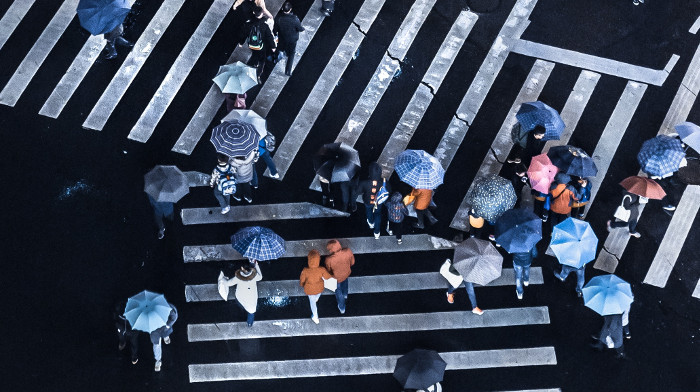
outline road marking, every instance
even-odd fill
[[[249,221],[287,220],[300,219],[325,218],[340,217],[350,217],[349,213],[306,202],[298,203],[266,204],[260,205],[232,206],[230,212],[226,214],[220,214],[220,207],[208,208],[182,208],[181,215],[183,225],[226,223]]]
[[[211,176],[208,174],[196,171],[185,171],[184,173],[188,180],[188,187],[200,187],[209,186]]]
[[[183,4],[185,0],[165,0],[131,50],[115,75],[87,117],[82,126],[87,129],[102,130],[108,119],[148,58],[161,37]]]
[[[322,358],[303,360],[247,362],[210,364],[189,364],[189,376],[190,382],[202,382],[236,380],[270,379],[335,376],[349,376],[373,374],[388,374],[393,373],[399,355],[373,356],[338,358]],[[455,370],[509,367],[557,365],[554,347],[535,347],[530,348],[450,352],[440,352],[440,356],[447,362],[446,370]]]
[[[425,273],[417,273],[365,276],[349,276],[350,294],[358,294],[426,290],[445,289],[447,286],[446,281],[439,272],[429,272]],[[303,288],[299,286],[299,280],[284,280],[282,281],[262,281],[257,284],[259,298],[290,297],[305,296]],[[223,301],[218,291],[216,284],[202,284],[198,285],[185,285],[185,297],[187,302],[200,302]],[[513,269],[503,269],[500,277],[491,282],[486,286],[509,286],[515,284]],[[536,285],[543,284],[542,271],[540,267],[532,267],[530,271],[530,284]],[[231,300],[235,299],[235,291],[230,289],[228,299]],[[323,295],[334,295],[334,293],[324,289]]]
[[[582,70],[577,81],[560,114],[563,121],[566,126],[559,140],[551,140],[546,142],[542,152],[547,153],[551,147],[555,146],[566,145],[569,141],[591,96],[600,77],[600,74],[585,70]]]
[[[700,15],[693,24],[689,30],[690,33],[692,34],[696,34],[700,28]]]
[[[406,252],[451,249],[457,244],[450,241],[424,234],[404,235],[402,244],[398,244],[393,236],[382,237],[378,240],[371,237],[358,237],[342,239],[338,239],[343,245],[352,249],[354,254],[393,252]],[[183,247],[183,258],[185,263],[192,262],[231,260],[240,260],[244,258],[228,244],[210,245],[188,246]],[[316,249],[323,255],[327,253],[326,244],[331,239],[311,239],[313,240],[286,241],[286,252],[281,258],[306,257],[311,249]]]
[[[498,174],[502,166],[501,162],[505,162],[513,146],[511,135],[511,129],[516,124],[517,120],[515,116],[522,103],[536,101],[540,94],[544,86],[554,67],[554,63],[548,62],[541,60],[537,60],[533,66],[527,78],[518,95],[512,105],[501,127],[483,161],[474,179],[493,174]],[[470,207],[468,204],[468,196],[472,189],[474,182],[472,182],[451,223],[450,227],[461,230],[467,230],[466,224]]]
[[[36,0],[15,0],[7,10],[0,21],[0,49],[1,49],[32,6]]]
[[[76,14],[76,10],[79,0],[65,0],[16,70],[4,88],[0,93],[0,104],[13,107],[17,102],[38,70]]]
[[[672,55],[663,70],[656,70],[586,54],[574,51],[527,41],[518,38],[513,44],[512,52],[553,62],[590,70],[599,73],[616,76],[621,78],[659,86],[663,85],[668,75],[672,70],[679,58],[677,54]]]
[[[305,139],[349,63],[365,37],[364,31],[368,31],[386,0],[366,0],[361,7],[357,15],[345,34],[335,51],[328,64],[317,81],[284,138],[279,145],[275,154],[275,161],[280,176],[279,180],[282,180]],[[269,175],[269,171],[266,170],[265,175]]]
[[[696,298],[700,298],[700,280],[699,280],[696,286],[692,295],[692,296]]]

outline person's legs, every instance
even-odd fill
[[[523,295],[524,291],[523,284],[522,285],[523,279],[523,277],[524,267],[518,265],[514,263],[513,262],[513,266],[515,275],[515,280],[516,292],[519,298]]]
[[[215,187],[213,191],[214,195],[222,209],[227,207],[230,206],[230,195],[222,195],[224,194],[217,189]]]
[[[347,212],[349,203],[350,203],[351,191],[352,193],[351,185],[349,181],[338,182],[341,192],[341,196],[342,206],[341,204],[340,208],[342,211]]]
[[[312,319],[318,319],[318,317],[317,302],[320,296],[320,294],[315,294],[317,295],[308,295],[310,305],[312,314]]]
[[[162,341],[160,338],[157,344],[153,344],[153,349],[154,357],[156,362],[160,362],[162,358]]]
[[[528,266],[523,267],[523,273],[522,278],[525,285],[529,285],[530,269],[531,265],[526,265]]]
[[[437,218],[434,217],[432,213],[429,209],[425,209],[427,210],[424,210],[425,217],[427,217],[430,224],[433,225],[438,222]]]
[[[158,228],[161,232],[165,230],[165,226],[164,224],[163,217],[162,213],[157,210],[155,210],[154,213],[154,218]]]
[[[397,240],[400,241],[402,240],[403,229],[403,225],[404,221],[400,222],[390,222],[390,227]]]
[[[366,205],[365,206],[366,218],[368,226],[372,229],[374,229],[374,218],[373,205],[369,204],[368,204]]]
[[[277,175],[278,171],[269,151],[265,150],[265,151],[261,156],[266,165],[269,170],[271,175],[273,176]]]
[[[635,206],[631,208],[630,216],[628,225],[629,231],[632,235],[633,234],[637,233],[636,229],[637,223],[638,225],[639,211],[639,206]]]
[[[247,324],[248,326],[252,326],[254,322],[255,313],[247,313]]]
[[[578,297],[582,296],[582,289],[584,285],[585,281],[585,264],[584,266],[578,269],[576,269],[577,283],[576,290]]]
[[[379,235],[380,234],[382,215],[382,211],[381,207],[377,207],[376,210],[374,210],[372,215],[374,224],[374,232],[375,236]]]
[[[476,308],[478,307],[475,294],[474,287],[472,282],[464,282],[464,283],[467,293],[472,309]]]
[[[344,282],[339,282],[337,288],[335,292],[335,296],[337,301],[337,305],[340,312],[343,314],[345,313],[345,298],[347,291],[347,287],[348,281],[347,278]],[[342,289],[344,285],[345,289]]]
[[[562,265],[561,271],[558,275],[555,271],[555,276],[561,280],[562,281],[566,280],[566,279],[571,272],[575,270],[576,269],[567,265]]]
[[[257,189],[259,185],[259,181],[257,171],[255,167],[255,165],[253,165],[253,178],[251,182],[249,183],[251,184],[253,188]]]
[[[287,57],[285,67],[285,74],[289,76],[291,75],[294,60],[296,49],[296,42],[292,44],[288,43],[285,48],[284,51]]]
[[[322,203],[325,207],[328,201],[329,205],[330,203],[330,207],[333,207],[333,195],[331,191],[330,184],[331,183],[320,182],[322,194]]]
[[[627,222],[614,219],[610,221],[610,228],[617,228],[628,227],[629,223]],[[636,227],[636,223],[635,221],[635,225]]]
[[[414,227],[420,228],[424,228],[424,219],[425,211],[427,210],[416,210],[417,219],[417,223],[413,225],[415,226]]]
[[[139,334],[136,332],[131,332],[126,334],[126,338],[128,338],[130,347],[132,364],[138,361],[138,340]]]
[[[248,183],[238,183],[237,186],[237,191],[241,191],[239,195],[243,197],[246,201],[251,202],[252,202],[252,190],[251,185],[248,181]]]

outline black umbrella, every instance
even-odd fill
[[[189,192],[189,186],[187,177],[175,166],[157,165],[143,177],[145,181],[144,191],[151,196],[158,202],[177,202]]]
[[[333,183],[337,182],[350,181],[358,171],[361,165],[358,152],[353,148],[342,143],[330,143],[322,146],[313,159],[314,169],[319,176],[329,180]]]
[[[446,363],[435,350],[415,349],[398,359],[396,365],[393,375],[405,389],[424,389],[443,380]]]
[[[594,177],[597,173],[598,170],[592,158],[583,150],[577,147],[566,145],[561,146],[555,146],[550,149],[547,154],[553,164],[559,168],[561,172],[571,175],[581,177]]]

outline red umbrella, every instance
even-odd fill
[[[549,192],[549,188],[553,180],[559,169],[553,164],[547,154],[541,154],[532,158],[530,166],[527,172],[532,189],[536,190],[545,194]]]
[[[651,199],[661,200],[666,194],[660,185],[653,180],[645,177],[637,176],[630,176],[622,181],[620,185],[630,193]]]

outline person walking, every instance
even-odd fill
[[[105,40],[107,41],[106,46],[107,52],[104,57],[107,60],[116,58],[118,54],[116,48],[116,44],[121,45],[130,48],[134,46],[134,44],[122,37],[124,30],[123,26],[121,23],[109,32],[103,35]]]
[[[650,176],[651,179],[656,181],[662,188],[666,194],[662,199],[662,210],[671,217],[676,209],[678,190],[682,185],[675,175],[675,173],[661,177],[659,176]]]
[[[125,309],[126,303],[122,301],[116,304],[113,314],[114,321],[119,341],[118,348],[119,351],[123,351],[126,347],[128,342],[130,350],[132,364],[136,364],[138,361],[138,345],[139,331],[132,329],[131,325],[123,314]]]
[[[314,249],[308,253],[307,260],[307,264],[308,266],[303,269],[300,276],[300,284],[303,288],[305,293],[308,297],[312,314],[311,319],[315,324],[319,324],[320,321],[318,316],[317,303],[324,289],[324,279],[330,279],[331,275],[326,268],[320,266],[320,254],[318,250]]]
[[[550,211],[551,215],[545,212],[543,216],[543,220],[550,219],[550,223],[552,227],[565,220],[571,212],[573,203],[579,200],[578,199],[575,188],[569,184],[570,178],[568,175],[561,173],[557,173],[554,181],[550,187],[550,191],[545,202],[544,209],[546,211]]]
[[[402,244],[403,224],[405,218],[408,214],[408,210],[404,204],[402,195],[398,192],[394,192],[389,201],[385,203],[388,218],[387,223],[387,233],[390,235],[395,235],[398,244]]]
[[[233,157],[228,161],[234,170],[234,176],[236,183],[236,191],[233,195],[233,198],[237,201],[241,201],[241,198],[245,199],[248,203],[252,203],[252,190],[251,186],[257,187],[257,182],[255,182],[254,164],[257,160],[257,149],[252,151],[246,156],[239,156]]]
[[[261,7],[255,6],[253,9],[253,17],[246,25],[246,31],[248,31],[248,36],[247,41],[249,49],[251,49],[251,54],[248,65],[256,68],[258,79],[263,73],[266,60],[268,53],[273,54],[276,49],[276,43],[271,28],[267,22],[267,18],[264,13]]]
[[[235,11],[238,11],[244,14],[244,16],[251,16],[253,13],[254,7],[258,7],[262,10],[264,15],[269,19],[273,19],[273,15],[267,10],[266,5],[264,0],[236,0],[231,8]]]
[[[511,178],[511,182],[515,191],[516,196],[517,200],[513,208],[520,208],[521,201],[522,197],[522,191],[526,183],[529,187],[529,179],[527,175],[527,168],[523,163],[518,163],[515,167],[513,176]]]
[[[618,359],[625,359],[626,357],[624,352],[623,339],[622,314],[616,314],[612,315],[607,315],[603,316],[604,322],[600,332],[598,335],[593,335],[592,337],[595,341],[591,346],[597,351],[601,351],[605,348],[614,349],[616,353],[615,357]]]
[[[217,166],[213,169],[210,181],[210,186],[213,190],[214,195],[221,207],[221,214],[227,214],[230,210],[231,185],[236,189],[235,178],[235,170],[228,162],[228,157],[222,154],[217,154]]]
[[[425,217],[427,217],[431,226],[439,221],[433,215],[429,209],[432,200],[433,190],[427,189],[417,189],[413,188],[409,195],[414,198],[413,202],[417,217],[417,222],[412,225],[415,228],[422,229],[425,227],[424,222]]]
[[[479,315],[483,315],[483,311],[478,307],[473,284],[474,283],[465,281],[452,264],[450,258],[446,259],[441,268],[441,274],[447,278],[449,277],[448,282],[448,288],[446,294],[448,304],[454,304],[454,292],[463,284],[466,290],[472,309],[472,313]]]
[[[585,178],[578,178],[574,186],[576,193],[578,197],[578,200],[572,203],[572,210],[571,215],[580,219],[584,219],[585,206],[590,202],[592,183]]]
[[[344,315],[346,308],[346,302],[348,295],[348,278],[351,273],[351,268],[355,263],[355,259],[352,251],[348,248],[343,248],[338,240],[334,239],[327,242],[327,247],[328,254],[325,258],[325,266],[333,278],[337,279],[337,286],[335,294],[340,313]]]
[[[247,323],[248,327],[252,327],[257,307],[258,297],[257,283],[262,279],[262,274],[259,266],[257,260],[253,260],[247,265],[241,266],[235,273],[233,278],[227,278],[223,275],[217,284],[229,287],[236,285],[235,295],[237,304],[247,313]]]
[[[621,205],[617,209],[614,217],[616,221],[609,220],[605,223],[609,232],[613,229],[626,227],[628,229],[629,235],[639,239],[641,235],[636,229],[640,212],[641,205],[648,203],[648,198],[627,192],[625,192]]]
[[[353,191],[359,184],[357,177],[353,177],[350,181],[340,181],[331,183],[327,178],[319,175],[319,179],[322,193],[322,203],[324,206],[328,206],[332,208],[336,208],[334,200],[334,194],[339,188],[341,196],[341,205],[337,206],[338,209],[344,212],[355,212],[357,209],[356,196]]]
[[[580,299],[583,295],[582,289],[585,282],[585,264],[579,268],[577,268],[567,265],[562,265],[561,271],[558,273],[555,272],[553,275],[561,281],[564,282],[571,272],[575,272],[577,278],[576,293]]]
[[[487,230],[487,226],[491,225],[482,217],[478,216],[474,209],[470,209],[468,219],[469,230],[469,234],[470,238],[486,239],[483,237],[488,237],[490,240],[493,235],[494,234],[490,234],[490,229]],[[495,236],[493,240],[495,242]]]
[[[524,148],[519,142],[515,142],[510,156],[507,160],[507,163],[516,164],[522,163],[529,166],[533,156],[540,154],[546,143],[543,139],[547,130],[538,124],[535,128],[528,132],[522,137],[526,138]],[[520,127],[520,123],[518,123],[514,126]]]
[[[279,178],[279,174],[275,164],[271,156],[270,151],[268,147],[268,138],[267,136],[260,139],[258,146],[258,154],[260,159],[261,157],[266,166],[270,172],[270,177],[277,179]],[[257,173],[255,173],[255,177],[257,178]],[[257,183],[257,179],[255,182]],[[275,148],[274,147],[269,148]]]
[[[161,342],[167,345],[171,342],[170,336],[173,331],[173,325],[176,321],[178,317],[178,312],[174,305],[168,303],[171,309],[168,319],[165,325],[155,330],[150,333],[150,339],[153,346],[155,361],[154,371],[158,372],[161,370],[162,360],[162,346]]]
[[[523,299],[524,287],[528,287],[529,283],[530,268],[533,260],[538,256],[536,246],[535,244],[529,252],[525,252],[513,253],[513,262],[515,277],[516,293],[517,299]]]
[[[375,239],[379,239],[380,235],[381,222],[382,218],[382,210],[380,207],[384,200],[380,200],[378,197],[382,188],[388,193],[392,192],[390,186],[382,176],[382,167],[376,162],[372,162],[369,166],[369,174],[368,179],[360,182],[354,194],[361,194],[365,208],[367,224],[373,231]]]
[[[164,234],[166,229],[164,219],[167,219],[174,222],[174,203],[170,202],[159,202],[155,200],[152,196],[148,195],[149,202],[153,208],[154,214],[154,218],[156,222],[158,228],[157,239],[164,239]]]
[[[326,16],[330,16],[334,9],[334,4],[335,0],[322,0],[321,5],[321,9],[322,13]]]
[[[282,13],[278,15],[275,23],[273,33],[278,36],[278,56],[284,53],[286,57],[285,71],[285,75],[291,76],[292,68],[295,55],[296,47],[300,32],[304,31],[298,17],[292,13],[292,5],[290,1],[286,1],[282,6]]]

